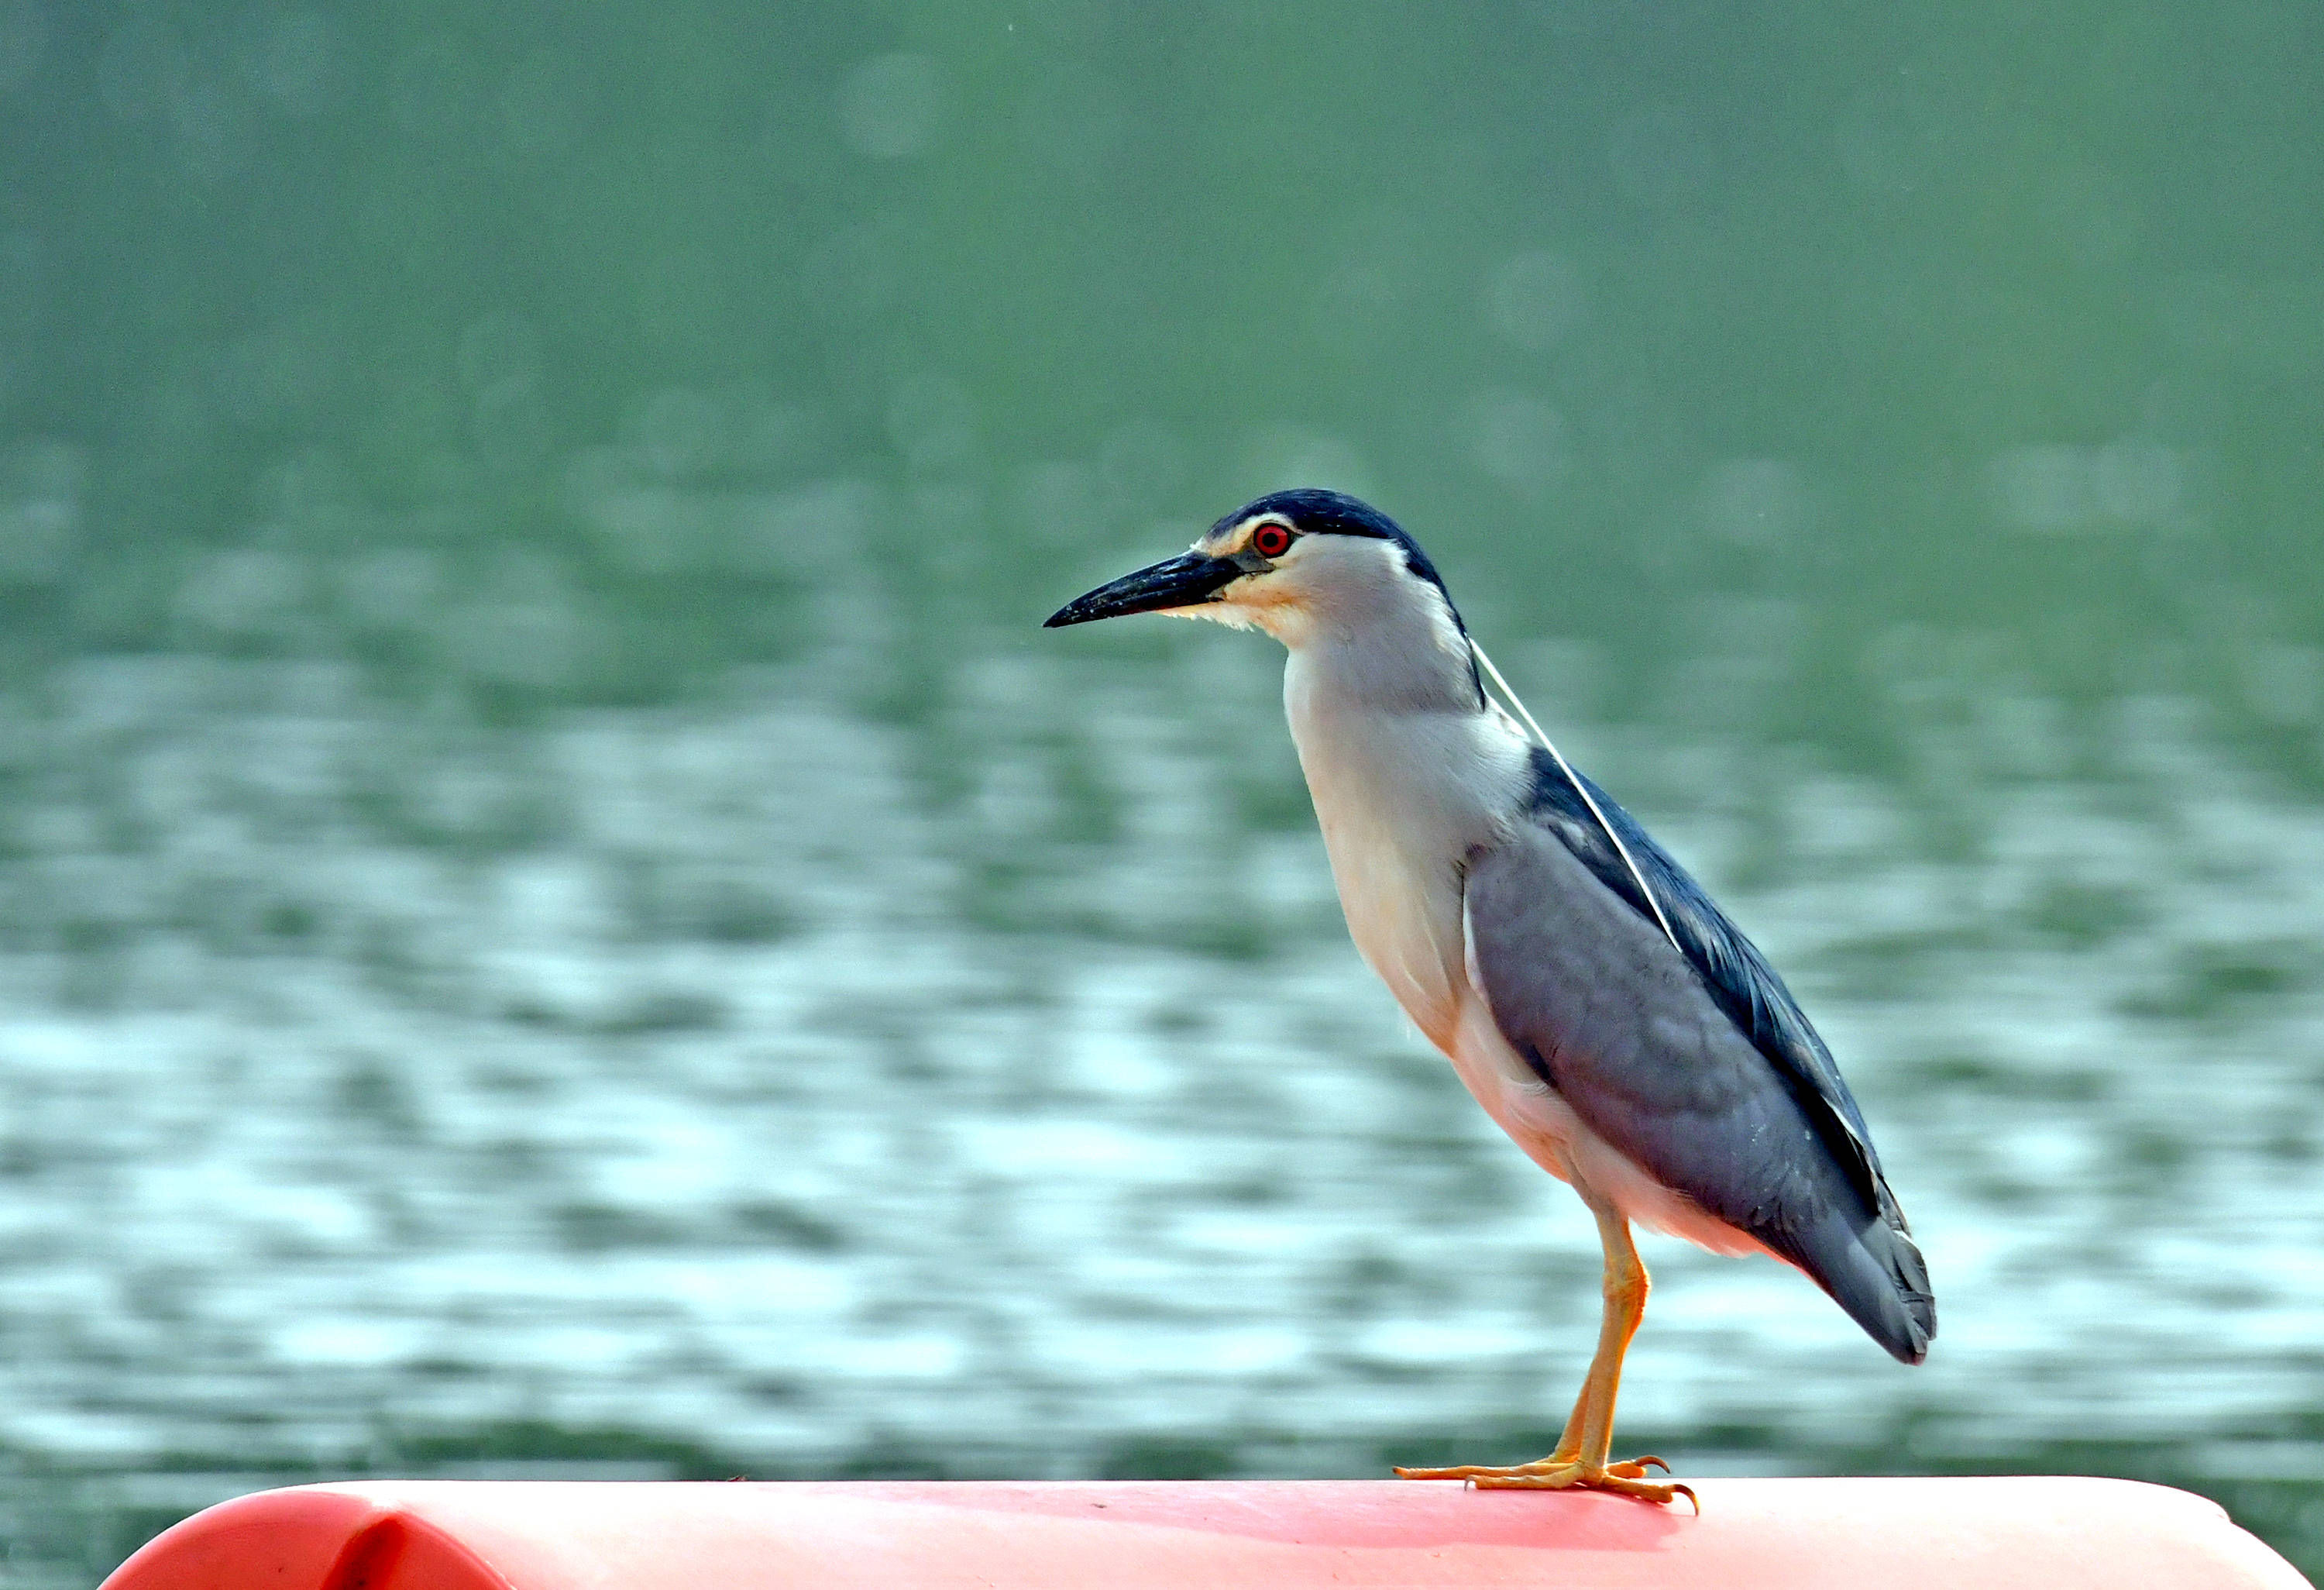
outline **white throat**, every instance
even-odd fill
[[[1285,682],[1286,716],[1316,810],[1350,930],[1360,952],[1422,1031],[1441,1048],[1450,1046],[1467,985],[1461,869],[1472,848],[1495,842],[1523,806],[1529,773],[1529,743],[1504,712],[1480,703],[1465,640],[1441,594],[1401,573],[1397,603],[1351,624],[1346,605],[1305,613],[1302,622],[1265,624],[1289,647]]]

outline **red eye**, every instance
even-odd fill
[[[1260,526],[1253,534],[1250,545],[1262,556],[1270,559],[1278,558],[1287,550],[1293,538],[1289,531],[1281,525],[1270,522]]]

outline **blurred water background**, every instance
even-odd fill
[[[2324,13],[2292,2],[1909,8],[1591,1],[1470,6],[672,4],[129,5],[8,0],[0,45],[0,1530],[11,1585],[84,1585],[171,1519],[240,1489],[332,1474],[1370,1475],[1392,1460],[1525,1458],[1550,1444],[1594,1338],[1596,1243],[1579,1206],[1498,1138],[1346,944],[1261,640],[1147,620],[1045,636],[1039,617],[1266,487],[1315,482],[1368,494],[1413,528],[1552,731],[1702,874],[1788,974],[1852,1077],[1933,1265],[1943,1332],[1924,1369],[1896,1367],[1796,1276],[1654,1242],[1658,1290],[1626,1388],[1626,1440],[1691,1473],[2078,1469],[2202,1489],[2315,1571],[2324,1547]]]

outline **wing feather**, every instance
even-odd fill
[[[1777,973],[1700,885],[1628,812],[1587,776],[1579,774],[1654,888],[1684,956],[1715,1002],[1771,1065],[1791,1079],[1866,1197],[1894,1205],[1860,1110],[1828,1049]],[[1627,866],[1553,760],[1536,750],[1534,818],[1634,911],[1653,917]]]
[[[1896,1356],[1917,1362],[1935,1327],[1924,1264],[1883,1172],[1860,1111],[1821,1040],[1765,957],[1640,825],[1592,783],[1591,790],[1652,887],[1678,942],[1674,952],[1619,854],[1554,762],[1536,752],[1533,820],[1504,844],[1470,858],[1468,909],[1477,962],[1497,1021],[1519,1053],[1597,1132],[1664,1183],[1803,1268]]]

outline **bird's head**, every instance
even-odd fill
[[[1295,649],[1321,633],[1353,634],[1371,630],[1401,630],[1415,623],[1443,635],[1445,646],[1466,659],[1466,635],[1434,568],[1413,540],[1385,514],[1353,497],[1316,488],[1271,493],[1222,518],[1186,552],[1123,577],[1074,600],[1047,618],[1044,627],[1060,627],[1135,613],[1156,612],[1263,630]]]

